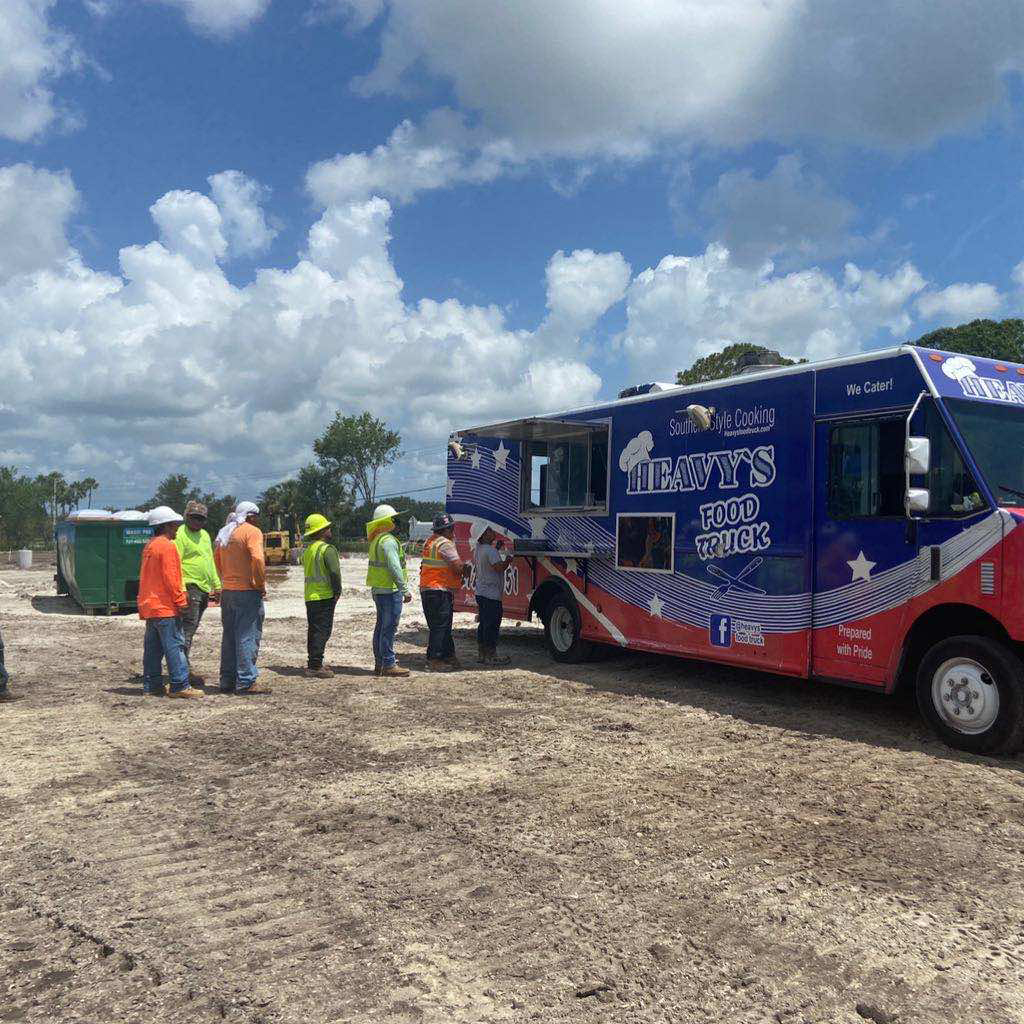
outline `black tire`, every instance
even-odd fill
[[[554,660],[564,663],[578,663],[588,661],[593,657],[595,644],[581,638],[581,619],[576,601],[569,594],[559,593],[549,601],[544,611],[545,638],[549,652]]]
[[[958,636],[941,641],[928,650],[920,664],[916,680],[917,703],[922,716],[949,746],[974,753],[1015,754],[1024,746],[1024,664],[1014,651],[994,640],[978,636]]]

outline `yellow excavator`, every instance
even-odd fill
[[[286,531],[268,531],[264,535],[265,560],[267,565],[288,565],[291,545],[290,534]]]

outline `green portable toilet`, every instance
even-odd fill
[[[144,521],[108,519],[70,519],[59,524],[57,530],[57,592],[70,594],[86,613],[128,611],[136,609],[142,551],[154,531]]]

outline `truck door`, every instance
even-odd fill
[[[813,675],[883,686],[900,654],[907,600],[912,592],[918,547],[916,532],[909,524],[904,511],[905,478],[904,457],[906,412],[892,412],[881,415],[822,421],[815,424],[815,518],[811,662]]]

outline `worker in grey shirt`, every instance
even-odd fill
[[[477,543],[474,556],[475,580],[475,593],[479,616],[478,634],[479,662],[486,664],[509,664],[510,658],[497,656],[496,649],[503,612],[504,578],[505,570],[512,560],[510,555],[504,549],[504,544],[492,528],[486,527]]]

